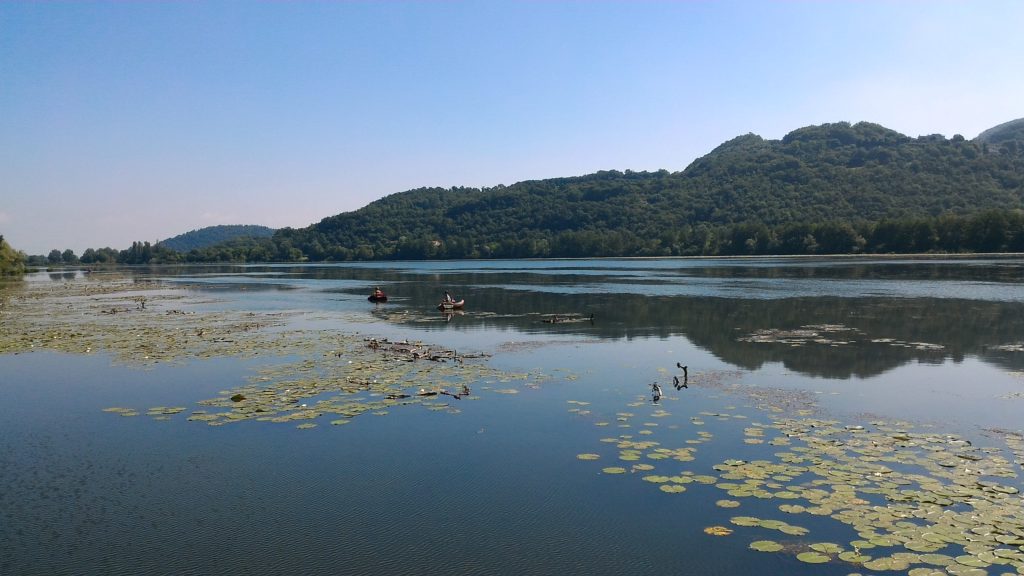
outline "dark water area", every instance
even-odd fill
[[[456,413],[404,409],[354,419],[350,425],[309,428],[250,421],[215,427],[176,416],[166,421],[104,413],[109,406],[189,406],[242,384],[274,358],[209,358],[143,368],[121,364],[105,353],[82,355],[45,351],[0,355],[0,574],[779,574],[885,573],[838,560],[808,565],[791,554],[754,552],[749,543],[769,537],[797,548],[815,542],[848,543],[859,538],[857,530],[826,515],[782,515],[779,499],[743,498],[739,509],[715,505],[728,494],[716,485],[688,481],[682,494],[665,493],[630,461],[621,462],[608,437],[694,450],[689,461],[644,459],[661,475],[713,475],[726,459],[755,463],[787,448],[751,442],[751,427],[769,426],[778,414],[764,409],[762,400],[792,394],[796,404],[842,428],[886,419],[991,446],[1015,457],[989,430],[1021,431],[1024,413],[1024,259],[786,259],[780,258],[389,263],[194,267],[128,270],[140,284],[159,280],[189,296],[188,311],[290,311],[289,329],[330,328],[380,337],[435,342],[465,353],[486,353],[494,369],[549,375],[540,383],[477,382]],[[788,520],[810,531],[792,540],[770,529],[737,527],[729,519],[740,515]],[[447,314],[435,308],[445,290],[466,301],[466,309]],[[27,282],[86,282],[82,273],[31,277]],[[688,366],[689,387],[676,390],[677,362]],[[374,285],[389,293],[386,305],[366,302]],[[736,532],[719,538],[703,532],[709,526],[727,526]],[[867,491],[858,496],[884,507],[887,498]],[[666,391],[656,404],[650,397],[654,381]],[[596,463],[577,458],[587,452],[601,455]],[[625,465],[624,475],[602,471]],[[779,483],[811,483],[799,476]]]

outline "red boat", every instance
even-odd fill
[[[441,302],[437,307],[438,310],[448,310],[459,309],[463,308],[465,302],[463,299],[458,301],[449,301]]]
[[[380,293],[375,293],[368,296],[368,301],[377,303],[380,302],[387,302],[388,298],[387,295],[382,292]]]

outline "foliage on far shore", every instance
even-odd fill
[[[194,249],[202,249],[241,238],[270,238],[276,230],[265,226],[253,225],[219,225],[210,226],[195,230],[158,242],[159,246],[184,253]]]
[[[30,264],[42,265],[75,264],[144,264],[242,262],[273,262],[516,258],[792,255],[1024,252],[1024,211],[991,210],[968,216],[943,216],[935,218],[894,219],[856,223],[836,222],[784,224],[770,227],[760,223],[746,223],[716,226],[702,224],[668,232],[657,238],[644,238],[628,230],[594,230],[561,233],[551,238],[505,238],[500,241],[481,243],[456,237],[443,241],[432,241],[425,238],[393,245],[360,246],[354,251],[341,247],[327,254],[286,237],[238,239],[211,247],[182,254],[147,242],[135,242],[132,249],[119,251],[107,248],[96,251],[90,249],[80,258],[63,259],[60,251],[53,251],[51,258],[31,257]]]
[[[271,238],[240,238],[181,254],[150,243],[136,243],[130,250],[90,249],[79,259],[84,263],[235,262],[649,256],[1022,252],[1024,243],[1024,121],[1013,121],[990,129],[974,140],[936,135],[912,138],[875,124],[845,122],[800,128],[775,141],[749,134],[727,141],[680,172],[603,171],[585,176],[528,181],[488,188],[423,188],[390,195],[353,212],[334,215],[303,229],[278,229]],[[74,254],[55,250],[46,258],[52,263],[74,260]]]
[[[0,234],[0,277],[11,276],[19,276],[25,272],[25,255],[19,251],[14,250],[5,240]]]

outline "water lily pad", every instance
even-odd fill
[[[800,526],[790,525],[787,524],[778,528],[779,531],[788,535],[797,536],[801,536],[805,535],[809,533],[808,529]]]
[[[809,546],[812,550],[826,554],[836,554],[843,552],[843,548],[837,544],[828,542],[824,542],[820,543],[816,543]]]
[[[607,467],[602,469],[602,472],[606,474],[624,474],[626,471],[626,469],[622,467]]]
[[[797,555],[797,559],[802,562],[815,564],[828,562],[832,559],[828,555],[817,552],[804,552]]]
[[[991,565],[983,560],[976,556],[970,555],[962,555],[955,558],[956,562],[965,566],[977,568],[985,568]]]
[[[944,554],[929,553],[921,555],[921,560],[926,563],[937,566],[947,566],[956,562],[955,558]]]
[[[776,552],[784,549],[783,545],[771,540],[761,540],[752,542],[749,546],[751,549],[762,552]]]
[[[838,558],[846,562],[860,564],[871,560],[871,557],[855,551],[845,551],[838,554]]]
[[[740,502],[731,500],[724,499],[716,501],[716,505],[723,508],[734,508],[740,506]]]
[[[919,568],[913,568],[908,571],[908,576],[945,576],[948,574],[944,571],[931,568],[917,567]]]
[[[600,455],[592,453],[582,453],[577,455],[578,460],[596,460],[600,458]]]
[[[704,531],[707,534],[715,536],[724,536],[732,534],[733,530],[727,527],[723,526],[711,526],[705,528]]]

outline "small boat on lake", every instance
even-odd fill
[[[378,302],[387,302],[388,298],[386,294],[378,288],[368,297],[368,301],[377,303]]]
[[[462,309],[466,300],[462,300],[454,301],[443,301],[437,306],[438,310],[453,310]]]

